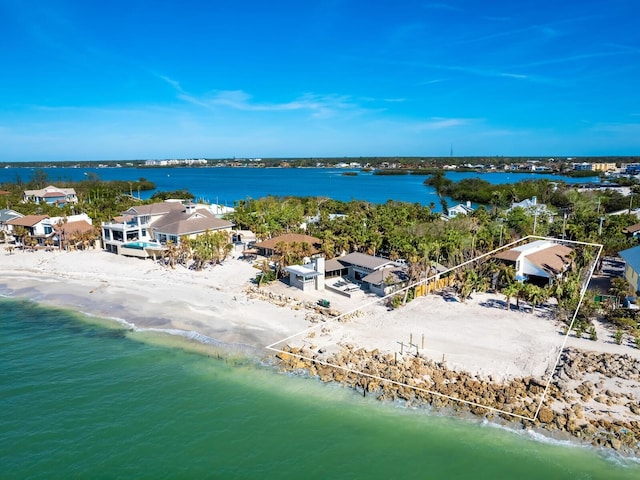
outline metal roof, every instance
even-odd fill
[[[636,272],[640,272],[640,246],[638,246],[619,252],[619,256],[623,258],[628,265]]]

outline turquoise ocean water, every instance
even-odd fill
[[[513,432],[477,421],[444,417],[390,403],[382,404],[335,385],[325,385],[315,380],[276,373],[273,369],[240,359],[222,359],[178,348],[177,340],[128,331],[114,325],[106,326],[71,311],[45,308],[23,300],[0,299],[0,479],[48,478],[314,478],[519,479],[609,479],[640,478],[640,464],[615,458],[611,453],[541,439],[524,432]]]

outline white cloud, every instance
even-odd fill
[[[412,128],[419,131],[448,129],[462,126],[467,125],[473,121],[471,119],[461,118],[445,118],[435,117],[425,121],[421,122],[417,122],[412,125]]]
[[[509,78],[520,79],[526,79],[530,78],[526,75],[522,74],[504,73],[501,73],[500,76]]]
[[[346,112],[353,114],[376,111],[376,109],[364,108],[349,95],[327,94],[306,93],[288,101],[280,102],[260,102],[255,100],[253,96],[242,90],[222,90],[203,95],[194,95],[184,90],[179,82],[163,75],[156,75],[161,79],[173,87],[177,98],[188,103],[209,109],[226,108],[239,111],[252,112],[281,112],[304,111],[309,112],[313,118],[328,118],[338,113],[342,114]],[[382,99],[383,102],[401,102],[405,99],[391,99]]]

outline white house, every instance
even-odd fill
[[[26,230],[27,236],[34,238],[37,240],[39,244],[43,244],[45,239],[53,235],[54,231],[52,226],[48,221],[49,217],[46,215],[27,215],[11,219],[5,223],[10,228],[13,235],[16,235],[16,227],[22,227]]]
[[[77,203],[78,199],[75,190],[72,188],[60,188],[50,185],[42,189],[32,190],[25,190],[23,193],[23,203],[31,202],[63,205],[69,203]]]
[[[459,215],[467,215],[472,214],[474,211],[469,200],[464,204],[458,204],[454,206],[447,209],[446,215],[442,215],[446,220],[454,218]]]
[[[8,224],[9,221],[18,218],[25,217],[20,213],[10,209],[0,209],[0,232],[4,232],[6,235],[10,235],[12,230],[12,225]]]
[[[315,257],[310,263],[303,265],[294,265],[285,267],[285,271],[289,272],[289,284],[304,291],[315,290],[324,290],[325,263],[323,257]]]
[[[546,279],[549,283],[553,280],[561,277],[571,264],[571,254],[574,250],[569,247],[551,241],[543,240],[538,240],[511,249],[500,252],[493,257],[495,258],[514,265],[516,273],[516,280],[525,280],[531,277],[536,277],[540,279]]]
[[[233,224],[228,221],[220,219],[210,212],[207,206],[190,203],[184,204],[174,201],[167,201],[153,204],[132,207],[110,222],[103,222],[101,226],[103,249],[114,253],[144,257],[149,256],[146,252],[148,247],[156,249],[169,241],[179,245],[181,236],[192,238],[207,231],[231,231]]]
[[[542,204],[537,202],[537,197],[532,195],[531,199],[526,199],[522,201],[512,203],[511,207],[506,211],[509,212],[516,208],[522,208],[527,214],[532,215],[541,215],[546,214],[550,215],[553,213],[548,209],[546,204]]]

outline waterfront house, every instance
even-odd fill
[[[46,215],[28,215],[17,217],[7,221],[6,224],[11,230],[11,232],[15,237],[17,228],[23,228],[26,235],[23,239],[29,237],[36,240],[38,244],[43,244],[46,239],[53,235],[53,229],[48,221],[49,217]]]
[[[175,209],[159,218],[152,224],[153,235],[155,240],[163,244],[169,241],[179,244],[181,238],[194,238],[207,231],[225,231],[230,233],[233,226],[232,222],[219,218],[206,207],[200,208],[195,204],[191,203],[187,203],[179,209]]]
[[[285,267],[285,271],[289,273],[289,285],[293,287],[298,288],[303,291],[318,290],[324,290],[325,265],[325,261],[323,257],[314,257],[312,261],[304,265],[293,265]]]
[[[50,223],[54,231],[53,240],[54,245],[60,247],[67,247],[70,241],[74,243],[70,247],[83,248],[89,246],[89,242],[94,243],[97,236],[96,230],[92,223],[92,219],[85,214],[79,214],[66,217],[53,217],[45,221]],[[88,239],[91,235],[92,239]]]
[[[444,219],[447,220],[452,219],[459,215],[471,215],[474,211],[469,200],[467,202],[463,204],[461,203],[447,209],[446,215],[443,215]]]
[[[355,290],[369,291],[378,295],[383,296],[406,285],[409,278],[406,266],[390,259],[370,255],[358,252],[354,252],[349,254],[325,261],[325,275],[326,279],[338,278],[338,282],[327,283],[327,287],[332,290],[338,289],[343,295],[348,294]]]
[[[358,252],[355,252],[330,260],[325,263],[325,271],[327,277],[338,276],[345,276],[350,280],[358,283],[362,283],[364,278],[371,273],[379,270],[385,267],[394,267],[398,264],[392,260],[385,258],[370,255]]]
[[[25,190],[23,193],[23,203],[33,202],[40,203],[55,204],[61,206],[70,203],[77,203],[78,199],[75,190],[72,188],[60,188],[50,185],[42,189],[30,190]]]
[[[393,265],[394,266],[387,266],[374,271],[362,279],[363,286],[368,290],[380,296],[385,296],[406,286],[409,280],[409,275],[406,267]]]
[[[289,274],[289,285],[305,291],[326,289],[350,298],[356,295],[361,295],[364,290],[383,296],[406,285],[409,279],[408,271],[405,266],[386,258],[377,257],[357,252],[327,260],[320,256],[314,258],[308,263],[304,265],[293,265],[284,268]]]
[[[293,234],[292,233],[282,235],[260,242],[255,243],[253,247],[259,255],[269,257],[273,255],[277,245],[281,243],[287,248],[291,248],[295,244],[300,245],[307,244],[309,247],[309,257],[313,257],[321,255],[322,240],[313,236],[301,234]]]
[[[516,275],[516,279],[520,281],[529,280],[539,283],[550,283],[556,279],[562,278],[562,275],[571,267],[573,249],[569,247],[551,241],[543,240],[539,240],[519,246],[498,253],[493,257],[503,262],[514,266]]]
[[[133,206],[112,221],[101,223],[103,248],[110,252],[126,255],[144,257],[149,256],[147,249],[160,249],[162,245],[170,241],[178,245],[181,237],[193,238],[207,231],[231,231],[233,224],[229,221],[218,218],[205,206],[191,203],[184,204],[178,201],[167,201],[147,205]]]

